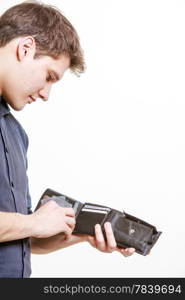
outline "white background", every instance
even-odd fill
[[[28,153],[30,190],[34,209],[40,196],[46,188],[52,188],[82,202],[88,201],[105,205],[122,210],[141,218],[156,226],[163,233],[149,256],[145,257],[137,254],[126,259],[117,253],[103,254],[85,243],[76,245],[50,254],[32,256],[32,277],[185,277],[185,217],[185,190],[184,186],[185,180],[185,55],[185,0],[179,0],[87,0],[43,1],[58,6],[78,31],[85,54],[87,70],[79,79],[68,72],[60,83],[54,85],[49,102],[44,103],[40,100],[27,107],[21,112],[13,114],[19,119],[29,135],[30,145]],[[0,1],[0,12],[13,5],[22,1]]]

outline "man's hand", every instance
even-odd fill
[[[52,200],[47,202],[47,203],[43,205],[31,215],[30,214],[31,221],[32,219],[33,232],[32,237],[39,238],[47,238],[51,236],[57,235],[59,233],[63,233],[66,237],[70,236],[75,226],[75,214],[73,209],[71,208],[64,208],[58,205],[55,201]]]
[[[118,248],[116,242],[114,235],[112,230],[111,223],[107,222],[104,225],[104,227],[106,235],[106,240],[107,240],[106,242],[101,229],[101,226],[98,224],[95,225],[95,237],[91,236],[89,236],[87,237],[87,241],[94,247],[98,250],[102,252],[108,253],[112,253],[113,251],[117,251],[124,255],[126,257],[131,256],[135,251],[135,249],[133,248],[125,248],[127,249]]]

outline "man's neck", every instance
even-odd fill
[[[0,96],[2,96],[2,70],[0,70]],[[1,64],[1,56],[0,58],[0,66]]]
[[[7,62],[5,48],[1,47],[0,48],[0,67],[1,65],[0,70],[0,96],[2,96],[3,90],[3,80],[5,73],[4,75],[5,70],[5,66],[6,60]]]
[[[1,74],[0,76],[0,96],[2,96],[2,87],[1,78]]]

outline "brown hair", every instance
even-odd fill
[[[62,54],[69,56],[70,60],[70,70],[77,75],[85,71],[85,66],[83,54],[77,32],[72,25],[62,13],[55,7],[36,1],[26,1],[8,9],[0,18],[0,47],[4,47],[9,42],[15,38],[30,35],[34,37],[36,44],[36,52],[35,59],[42,55],[47,55],[57,59]]]

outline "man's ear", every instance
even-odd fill
[[[36,47],[35,40],[32,36],[28,36],[19,40],[19,42],[17,46],[17,59],[20,61],[22,61],[24,58],[29,56],[34,57],[36,51]]]

